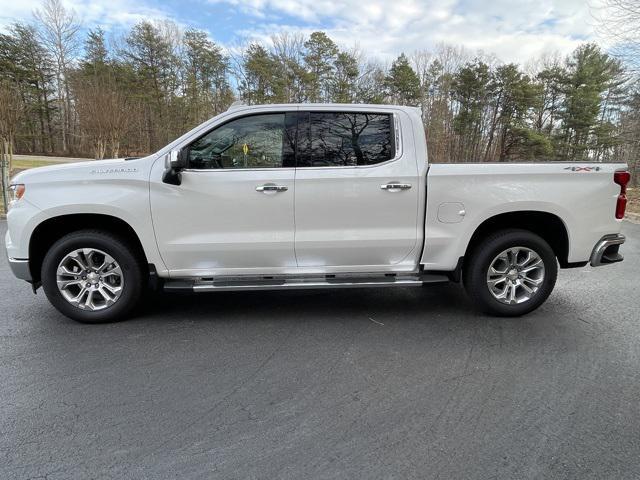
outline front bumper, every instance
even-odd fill
[[[613,234],[609,235],[605,235],[595,246],[590,258],[590,262],[591,266],[595,267],[622,261],[624,257],[619,252],[619,248],[626,240],[625,236],[621,234]]]
[[[11,238],[9,230],[7,231],[5,237],[5,250],[9,265],[13,273],[17,278],[31,282],[32,278],[28,259],[20,259],[12,258],[11,255],[17,253]]]
[[[17,278],[31,282],[32,278],[29,265],[29,260],[23,259],[16,259],[8,258],[9,265],[13,273]]]

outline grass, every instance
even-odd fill
[[[12,163],[12,168],[21,170],[26,169],[51,165],[58,164],[61,163],[48,161],[32,159],[27,159],[22,158],[18,159],[14,159]]]

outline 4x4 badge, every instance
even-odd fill
[[[590,166],[586,167],[582,167],[573,166],[569,167],[566,167],[563,169],[568,170],[575,172],[589,172],[596,171],[596,172],[601,170],[601,167],[597,166],[593,167]]]

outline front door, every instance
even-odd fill
[[[415,268],[418,246],[418,232],[419,190],[415,157],[411,152],[402,153],[393,113],[361,113],[312,111],[299,121],[295,201],[295,218],[296,228],[295,247],[299,268],[324,271],[364,271],[407,270]]]
[[[161,255],[172,276],[195,276],[278,273],[296,270],[294,247],[294,152],[286,126],[289,113],[266,113],[237,118],[215,128],[189,145],[189,167],[182,172],[182,184],[177,186],[152,181],[151,203],[154,226]]]

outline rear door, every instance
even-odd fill
[[[415,268],[418,234],[418,210],[419,192],[417,163],[411,152],[403,151],[398,117],[392,112],[353,112],[311,111],[299,113],[295,201],[295,248],[298,266],[306,270],[339,271],[406,270]]]

